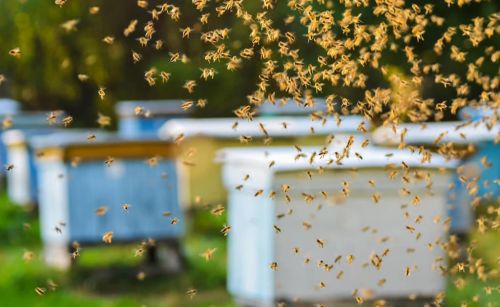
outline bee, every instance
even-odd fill
[[[36,286],[35,291],[39,296],[42,296],[46,294],[47,289],[42,287],[37,287]],[[62,1],[60,0],[55,0],[58,1]]]
[[[113,232],[111,231],[109,231],[105,233],[104,234],[102,237],[102,241],[107,244],[111,244],[112,242],[113,236]]]
[[[64,127],[68,127],[73,121],[73,117],[71,116],[67,116],[63,118],[62,121],[61,121]]]
[[[272,262],[270,265],[271,270],[273,271],[277,271],[278,269],[278,263],[276,262]]]
[[[321,239],[316,239],[316,242],[320,248],[323,248],[325,244],[325,241]]]
[[[170,222],[171,225],[177,225],[179,223],[179,219],[177,217],[173,217]]]
[[[112,44],[114,43],[115,38],[111,36],[107,36],[105,37],[104,37],[102,41],[106,43],[111,45]]]
[[[189,289],[186,293],[190,299],[192,299],[196,296],[197,292],[197,290],[195,289]]]
[[[32,261],[34,256],[34,252],[32,251],[26,250],[25,252],[24,250],[23,256],[23,260],[27,262],[31,262]]]
[[[13,121],[11,117],[5,117],[2,122],[2,125],[3,129],[8,129],[8,128],[12,127],[13,123]]]
[[[143,281],[146,277],[146,273],[144,271],[140,271],[136,276],[136,277],[139,281]]]
[[[211,214],[215,216],[221,216],[224,212],[225,208],[221,205],[220,204],[215,207],[215,208],[211,210]]]
[[[114,161],[114,158],[110,157],[108,157],[104,162],[104,163],[107,167],[111,167]]]
[[[76,27],[79,22],[79,20],[77,19],[72,19],[65,22],[60,25],[67,33],[78,30],[76,28]]]
[[[85,74],[78,74],[77,76],[78,80],[80,80],[82,82],[88,81],[89,80],[89,76]]]
[[[411,272],[411,269],[408,265],[405,270],[405,275],[406,277],[410,276]]]
[[[181,104],[181,108],[185,111],[191,108],[194,104],[194,102],[192,101],[186,101]]]
[[[209,261],[213,258],[213,255],[217,249],[215,248],[209,248],[200,255],[201,256],[208,262]]]
[[[103,87],[99,87],[98,92],[98,94],[101,100],[104,100],[106,94],[105,90],[107,89]]]
[[[257,197],[262,195],[264,191],[265,190],[259,189],[254,195],[254,197]]]
[[[14,168],[14,164],[10,164],[6,165],[5,169],[7,170],[5,171],[12,171]]]
[[[9,55],[11,56],[19,59],[20,58],[22,53],[21,54],[21,50],[18,46],[17,48],[14,48],[9,51]]]
[[[132,59],[134,64],[135,64],[141,61],[142,60],[142,56],[141,54],[136,52],[132,50]]]
[[[197,84],[195,80],[189,80],[184,84],[183,88],[185,88],[190,94],[194,92],[194,88],[195,88]]]
[[[95,214],[98,216],[102,216],[106,214],[108,210],[109,209],[105,206],[101,206],[103,207],[100,207],[95,210]]]
[[[99,13],[100,12],[100,8],[97,6],[93,6],[89,8],[89,12],[91,15],[95,15]],[[61,0],[57,0],[55,1],[59,1]],[[63,0],[65,1],[67,0]]]
[[[231,230],[231,226],[227,225],[224,224],[222,230],[221,228],[221,233],[225,236],[227,236]]]

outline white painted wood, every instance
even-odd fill
[[[223,164],[223,180],[229,194],[228,213],[228,223],[232,228],[229,236],[228,259],[228,288],[238,301],[255,302],[254,305],[269,304],[282,299],[292,301],[296,299],[311,302],[351,299],[353,290],[358,289],[360,294],[370,290],[374,298],[406,298],[411,294],[427,297],[433,296],[444,289],[445,279],[436,267],[446,265],[445,254],[436,243],[443,242],[446,237],[446,228],[443,224],[447,216],[446,208],[447,204],[446,196],[449,174],[446,169],[455,167],[457,161],[447,161],[438,155],[429,163],[422,164],[418,155],[411,152],[373,147],[363,148],[353,146],[353,150],[364,156],[363,161],[352,156],[344,160],[342,165],[331,164],[326,166],[323,160],[311,164],[307,161],[294,161],[296,152],[289,148],[224,149],[220,152],[218,158]],[[403,185],[400,174],[392,180],[388,179],[386,165],[395,164],[401,170],[401,161],[405,161],[412,170],[407,176],[411,181]],[[367,268],[363,268],[363,263],[369,263],[372,253],[382,254],[387,247],[389,251],[380,270],[369,264]],[[291,185],[289,204],[280,190],[283,183]],[[346,198],[340,196],[344,181],[350,181],[350,196]],[[316,266],[320,260],[334,265],[330,273]],[[377,190],[382,196],[378,204],[373,203],[372,196]],[[315,196],[311,204],[304,200],[303,192]],[[420,205],[412,205],[412,198],[417,194],[421,199]],[[412,192],[409,196],[400,195],[400,191],[403,186]],[[342,149],[342,144],[333,144],[329,153]],[[431,182],[424,178],[431,178],[433,197],[425,186]],[[275,273],[270,269],[271,262],[277,262],[278,269]],[[309,155],[318,148],[303,148],[303,152]],[[328,167],[321,175],[316,170],[320,165]],[[383,277],[388,281],[383,287],[376,284]],[[346,259],[351,254],[356,257],[350,266]],[[303,226],[304,220],[313,225],[308,231]],[[376,188],[372,188],[367,182],[372,179],[376,181]],[[323,249],[318,246],[317,238],[325,241]],[[277,192],[275,199],[267,198],[271,191]],[[297,256],[292,251],[295,246],[301,249]],[[405,276],[406,266],[411,268],[411,275]],[[329,197],[324,199],[320,191],[328,192]],[[417,180],[413,173],[418,170],[421,179]],[[256,197],[254,193],[263,189],[263,195]],[[339,254],[342,258],[338,264],[333,262]],[[313,172],[312,180],[306,173],[307,169]],[[337,273],[344,271],[343,277],[337,280]],[[326,284],[326,288],[318,289],[321,281]],[[305,256],[311,259],[309,264],[304,264]],[[419,214],[422,218],[419,223],[414,222]],[[246,174],[251,175],[247,181],[242,181]],[[366,226],[370,227],[368,233],[361,230]],[[414,227],[415,231],[411,233],[406,226]],[[430,251],[426,245],[430,243],[434,246]],[[410,215],[407,220],[403,215],[406,211]],[[275,161],[275,165],[270,168],[269,161]],[[422,236],[417,241],[416,234],[420,232]],[[386,156],[388,152],[395,154],[390,157]],[[275,225],[282,230],[278,234]],[[241,183],[243,188],[235,189]],[[439,223],[434,222],[439,216]],[[376,228],[377,234],[371,233]]]
[[[314,130],[316,135],[326,135],[339,132],[352,133],[356,133],[358,126],[365,121],[365,128],[369,128],[369,122],[362,117],[358,116],[353,116],[341,117],[342,121],[338,126],[334,119],[329,119],[324,125],[320,120],[313,121],[307,116],[278,116],[276,117],[260,117],[252,121],[230,118],[183,119],[174,119],[169,121],[163,125],[159,132],[159,137],[167,140],[174,139],[182,133],[185,137],[202,136],[206,136],[220,138],[237,138],[243,135],[254,137],[266,137],[259,124],[263,124],[267,132],[270,137],[289,137],[306,136],[311,135],[311,126]],[[235,122],[239,123],[235,129],[232,128]],[[287,123],[287,128],[282,127],[284,122]]]

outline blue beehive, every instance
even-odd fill
[[[466,155],[458,165],[457,174],[453,178],[454,189],[450,191],[450,201],[451,233],[466,234],[473,225],[473,215],[470,204],[479,204],[478,199],[485,201],[492,201],[499,197],[498,180],[500,176],[498,160],[500,156],[499,147],[495,144],[500,132],[500,125],[490,126],[484,123],[459,121],[460,122],[445,122],[417,124],[400,124],[394,131],[392,127],[381,127],[373,133],[374,143],[396,145],[401,142],[401,135],[404,130],[404,144],[433,146],[450,143],[467,147],[470,154]],[[475,181],[478,176],[477,193],[471,195],[467,186]],[[485,167],[481,161],[486,156],[488,160],[489,167]],[[466,182],[461,181],[460,176],[466,177]]]
[[[176,118],[185,117],[188,113],[181,108],[182,100],[152,100],[150,101],[121,101],[116,105],[115,110],[119,117],[118,128],[118,132],[121,137],[129,138],[140,137],[156,137],[158,129],[169,119]],[[140,113],[136,115],[137,107],[141,108]]]
[[[71,263],[67,247],[74,241],[84,244],[95,244],[103,242],[103,235],[108,232],[113,232],[113,242],[126,242],[150,239],[177,243],[184,230],[184,222],[179,204],[173,145],[155,140],[120,139],[115,135],[98,135],[94,141],[87,141],[87,134],[77,133],[63,133],[34,138],[32,143],[37,152],[37,157],[41,233],[44,244],[46,262],[55,266],[66,267]],[[102,217],[95,213],[104,207],[108,210]],[[130,204],[128,210],[124,209],[124,204]],[[59,228],[61,233],[55,232],[55,227]],[[154,158],[156,163],[149,159]]]
[[[500,145],[495,137],[490,139],[481,141],[476,144],[476,150],[475,154],[463,163],[470,163],[479,170],[480,177],[478,185],[478,195],[482,197],[482,202],[498,203],[500,200]],[[471,120],[475,122],[479,122],[483,119],[487,121],[495,116],[498,120],[498,110],[496,111],[489,108],[476,108],[468,107],[462,109],[460,112],[460,117],[465,120]],[[480,160],[484,158],[488,160],[488,165],[484,165]]]

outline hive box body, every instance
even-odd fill
[[[46,260],[49,264],[63,268],[69,267],[68,246],[75,241],[84,244],[103,244],[102,237],[107,232],[113,232],[113,242],[129,242],[150,239],[175,243],[184,232],[184,221],[179,203],[174,145],[163,141],[147,139],[133,140],[118,138],[115,134],[97,133],[94,142],[87,141],[88,133],[61,133],[53,135],[34,138],[32,142],[37,154],[39,205],[42,238],[44,243]],[[97,208],[106,207],[108,212],[101,216],[96,215]],[[156,157],[155,163],[151,164],[151,157]],[[108,165],[104,161],[110,161],[111,156],[113,161]],[[127,210],[123,208],[124,203],[129,205]],[[177,224],[171,223],[174,218],[178,220]]]
[[[180,107],[182,100],[153,100],[151,101],[123,101],[118,103],[116,107],[116,111],[119,117],[118,128],[118,132],[121,137],[129,138],[146,137],[156,137],[158,131],[164,123],[171,119],[184,117],[189,113]],[[148,116],[140,115],[136,115],[134,110],[138,105],[148,112]]]
[[[404,186],[411,191],[411,196],[402,196],[399,191],[403,186],[400,174],[391,180],[383,167],[361,168],[354,171],[349,169],[331,169],[319,174],[315,171],[311,180],[304,170],[289,171],[284,169],[272,170],[266,165],[249,163],[226,163],[223,168],[224,181],[229,193],[228,223],[231,227],[228,245],[228,290],[240,301],[260,305],[270,305],[279,300],[296,300],[318,303],[351,299],[354,289],[372,291],[373,298],[404,299],[413,293],[421,297],[432,297],[444,289],[445,279],[437,266],[446,264],[445,255],[437,243],[446,241],[446,229],[445,225],[449,174],[429,167],[418,171],[431,174],[433,196],[428,195],[427,182],[413,180]],[[386,247],[390,252],[383,260],[381,269],[377,270],[370,262],[371,253],[382,254]],[[282,183],[290,185],[291,203],[287,202],[281,190]],[[344,180],[349,182],[350,189],[349,198],[340,197]],[[316,265],[321,260],[334,266],[329,273]],[[315,196],[314,201],[309,203],[304,200],[303,192]],[[381,196],[379,203],[373,203],[372,196],[377,190]],[[412,205],[412,198],[417,194],[422,198],[419,205]],[[347,263],[347,255],[355,255],[352,265]],[[268,197],[270,191],[277,191],[277,196],[273,200]],[[388,281],[382,286],[378,286],[377,282],[384,277]],[[325,241],[324,248],[318,247],[317,238]],[[367,180],[376,180],[376,187],[372,189]],[[304,220],[313,226],[307,231],[303,225]],[[277,271],[271,270],[270,266],[275,261],[278,265]],[[258,189],[264,189],[262,196],[254,197]],[[406,267],[411,267],[411,276],[405,276]],[[408,232],[407,225],[415,227],[414,233]],[[321,191],[329,193],[327,200],[321,195]],[[415,217],[422,216],[421,223],[415,223]],[[239,184],[245,185],[240,191],[234,188]],[[292,251],[295,247],[301,248],[297,255]],[[319,283],[324,282],[327,286],[320,290]],[[336,257],[341,255],[341,260],[334,264]],[[407,220],[403,216],[406,211],[410,214]],[[310,264],[305,264],[305,257],[310,258]],[[242,182],[247,173],[251,178]],[[337,275],[342,271],[343,275],[338,280]],[[278,227],[282,232],[277,232],[273,226]],[[429,249],[427,243],[432,243],[433,248]],[[420,239],[416,239],[417,233],[421,233]],[[288,216],[289,208],[294,211]],[[363,263],[370,264],[364,269]],[[439,216],[439,222],[433,222]]]
[[[69,244],[74,241],[93,244],[102,242],[104,232],[113,231],[113,241],[131,241],[151,238],[159,240],[179,237],[183,232],[183,224],[182,213],[179,209],[174,162],[170,160],[160,161],[156,167],[149,167],[144,160],[117,160],[108,168],[100,161],[82,162],[77,168],[60,161],[48,161],[39,165],[39,183],[40,213],[43,239],[45,244]],[[177,225],[170,225],[171,219],[163,216],[168,210],[174,217],[178,217],[180,221]],[[105,205],[109,211],[103,216],[96,216],[96,209]],[[127,213],[122,207],[124,203],[131,204]],[[64,230],[60,235],[54,229],[55,225]],[[60,222],[66,223],[65,227],[58,226]]]

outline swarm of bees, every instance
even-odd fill
[[[256,9],[241,0],[192,0],[189,14],[184,13],[185,8],[169,2],[154,6],[149,1],[139,0],[136,5],[148,18],[135,18],[127,22],[121,32],[123,37],[104,34],[98,38],[104,48],[115,46],[123,39],[136,41],[136,49],[127,51],[127,57],[133,64],[142,65],[150,47],[169,56],[167,61],[181,65],[197,63],[196,75],[179,77],[165,69],[147,67],[140,79],[151,87],[177,81],[187,97],[180,107],[185,111],[207,106],[208,101],[201,92],[205,83],[215,81],[223,69],[239,74],[246,65],[258,65],[260,71],[245,104],[233,110],[237,118],[253,121],[258,107],[266,103],[276,104],[279,96],[290,97],[300,105],[310,109],[311,122],[341,121],[340,115],[359,114],[367,120],[392,128],[400,149],[405,148],[420,155],[423,164],[437,154],[450,159],[467,157],[475,148],[457,148],[456,144],[445,141],[449,132],[440,133],[429,148],[406,144],[407,130],[396,133],[398,124],[404,121],[419,123],[442,120],[447,114],[456,115],[459,110],[467,106],[488,106],[496,111],[500,106],[500,80],[498,40],[500,12],[476,17],[463,24],[448,24],[445,17],[440,16],[433,3],[421,4],[395,0],[341,0],[337,2],[325,0],[288,0],[282,4],[275,0],[262,0]],[[416,240],[426,240],[428,250],[441,248],[450,259],[450,265],[444,264],[445,259],[434,259],[433,267],[444,274],[470,274],[482,280],[499,276],[497,270],[488,268],[475,254],[476,245],[473,241],[468,248],[461,247],[458,237],[426,239],[420,224],[432,219],[435,224],[447,229],[452,220],[436,216],[413,215],[411,209],[426,205],[425,196],[432,195],[433,182],[428,172],[415,170],[404,161],[387,167],[387,177],[402,183],[398,194],[409,199],[400,209],[406,226],[400,229]],[[314,232],[316,217],[330,200],[335,206],[340,205],[355,194],[353,184],[346,179],[339,184],[338,191],[322,191],[315,194],[284,182],[273,191],[258,187],[252,193],[255,199],[281,198],[290,207],[276,215],[277,221],[296,214],[292,205],[296,197],[306,206],[315,207],[313,214],[299,218],[300,231]],[[295,161],[307,161],[312,168],[303,174],[311,183],[331,165],[342,166],[343,161],[353,155],[360,163],[368,157],[354,151],[355,136],[349,136],[342,149],[332,152],[329,148],[336,136],[331,135],[320,150],[308,153],[301,144],[294,144]],[[374,251],[367,260],[356,254],[339,255],[332,261],[313,258],[304,254],[304,264],[317,263],[319,268],[341,280],[349,273],[336,267],[343,261],[352,266],[359,265],[382,272],[392,252],[387,248]],[[205,50],[199,58],[191,58],[191,53],[169,45],[156,28],[162,20],[175,23],[178,27],[172,35],[179,35],[183,41],[197,41]],[[457,173],[463,188],[472,198],[471,207],[476,208],[488,198],[479,194],[481,182],[478,175],[459,166]],[[499,229],[499,206],[488,206],[486,215],[476,218],[476,230],[482,234]],[[422,94],[422,88],[430,83],[454,92],[446,101],[427,98]],[[382,207],[385,200],[378,181],[370,179],[364,182],[373,204]],[[222,20],[228,16],[234,17],[234,26],[248,30],[248,41],[232,40],[232,30]],[[383,245],[392,239],[372,226],[364,226],[359,232],[378,237],[376,243]],[[352,300],[360,305],[372,299],[371,289],[353,289]],[[340,94],[332,94],[330,88],[350,88],[359,91],[361,97],[355,101]],[[70,19],[57,26],[68,34],[81,29],[80,19]],[[444,0],[450,10],[472,6],[477,0]],[[388,87],[370,87],[369,71],[374,71],[387,82]],[[326,250],[337,243],[317,237],[310,244],[317,249]],[[383,60],[389,54],[397,54],[403,62],[401,69],[396,69]],[[498,111],[479,120],[490,129],[498,124]],[[314,96],[326,96],[326,112],[314,111]],[[267,126],[259,122],[259,129],[265,145],[271,144],[272,139]],[[410,263],[399,273],[410,279],[421,269]],[[220,204],[207,207],[211,215],[218,218],[224,215],[226,208]],[[36,287],[35,292],[41,297],[58,286],[50,280],[45,287]],[[408,186],[415,181],[425,182],[425,195],[419,195]],[[98,113],[96,122],[102,128],[112,125],[111,117]],[[216,257],[216,248],[208,248],[200,254],[207,262]],[[17,46],[7,52],[16,60],[22,60],[24,52]],[[288,232],[278,222],[270,230],[276,237]],[[252,175],[248,173],[234,189],[243,192]],[[98,86],[97,95],[104,104],[108,98],[105,86]],[[432,39],[433,48],[422,53],[418,44]],[[231,236],[232,225],[223,224],[220,233],[223,237]],[[107,205],[95,209],[95,215],[104,219],[108,211]],[[242,144],[252,144],[256,136],[240,135],[239,140]],[[320,279],[314,287],[327,292],[331,285]],[[112,244],[113,230],[102,234],[102,242]],[[273,17],[273,12],[280,5],[287,14],[278,19]],[[134,110],[135,116],[147,116],[149,112],[138,105]],[[439,293],[432,302],[438,307],[443,304],[445,294]],[[371,132],[363,121],[356,129],[362,135]],[[463,289],[467,281],[461,277],[454,281],[455,288]],[[154,156],[145,160],[152,168],[158,165],[159,157]],[[169,212],[163,212],[173,226],[180,221]],[[93,80],[91,76],[79,72],[76,77],[82,82]],[[12,119],[6,116],[1,123],[5,130],[12,126]],[[290,257],[307,252],[297,245],[290,253]],[[61,122],[66,127],[73,123],[74,117],[66,115]],[[281,263],[274,261],[269,264],[269,269],[278,273]],[[492,168],[492,162],[485,157],[480,161],[483,168]],[[92,5],[87,12],[92,15],[100,14],[100,7]],[[34,253],[26,250],[22,258],[28,262],[32,260]],[[382,287],[391,281],[381,277],[374,286]],[[185,292],[190,299],[197,295],[198,290],[192,288]],[[373,19],[360,13],[362,8],[370,8]],[[281,161],[269,160],[266,168],[273,169]],[[370,139],[356,140],[364,148],[370,146]],[[451,60],[454,67],[444,67],[439,59]],[[179,146],[186,137],[181,133],[173,141]],[[116,160],[109,156],[103,163],[110,168]],[[58,114],[51,112],[46,120],[53,124]],[[135,214],[125,202],[121,207],[125,213]],[[134,253],[140,257],[146,248],[143,243]],[[54,0],[55,5],[64,8],[67,0]],[[387,306],[384,300],[374,300],[374,306]],[[184,159],[183,165],[195,167],[196,163]],[[416,247],[406,247],[406,253],[415,253]],[[64,225],[54,227],[57,233],[62,234]],[[467,120],[463,126],[478,125],[472,120]],[[488,295],[499,288],[485,287]],[[143,280],[146,273],[139,272],[136,279]],[[14,165],[7,164],[5,170],[14,171]],[[70,163],[76,167],[81,160],[76,159]],[[288,129],[288,122],[282,122],[282,129]],[[497,178],[488,185],[500,184]],[[0,74],[0,86],[6,78]],[[465,71],[465,78],[460,76],[459,70]],[[79,256],[79,246],[72,255]],[[312,126],[309,134],[314,135],[316,131]],[[464,43],[459,43],[458,37],[464,37]],[[92,133],[87,140],[96,140]],[[410,295],[409,299],[415,300],[417,295]],[[232,129],[239,128],[236,121]]]

